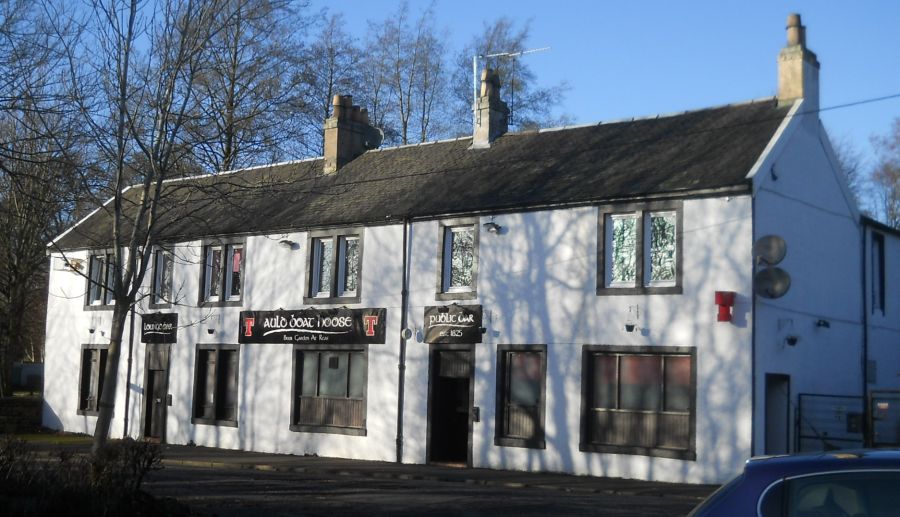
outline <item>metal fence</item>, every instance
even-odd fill
[[[870,395],[870,403],[872,423],[871,427],[872,431],[871,445],[875,447],[893,447],[900,446],[900,391],[873,391]]]
[[[865,442],[864,429],[864,405],[863,398],[858,396],[845,396],[814,394],[799,394],[797,432],[797,450],[802,452],[831,450],[864,447]]]

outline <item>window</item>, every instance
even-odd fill
[[[478,246],[478,226],[477,221],[455,221],[441,225],[441,234],[439,255],[441,267],[439,271],[437,300],[469,299],[476,298]]]
[[[202,283],[203,289],[201,302],[236,302],[241,300],[243,273],[244,266],[243,262],[244,250],[243,244],[214,244],[205,246],[203,269],[203,279]]]
[[[871,306],[873,312],[879,311],[884,315],[885,309],[885,260],[884,235],[872,232],[871,263]]]
[[[598,263],[599,267],[597,294],[681,294],[681,204],[672,204],[654,204],[643,206],[603,207],[600,211],[600,222]]]
[[[113,302],[113,289],[115,277],[115,259],[112,253],[90,256],[89,267],[87,291],[87,305],[92,306],[98,306],[111,305]]]
[[[305,345],[294,350],[294,377],[291,430],[295,431],[360,435],[366,435],[367,346],[336,345],[320,348],[310,348]]]
[[[359,287],[362,246],[361,234],[340,234],[317,232],[311,235],[309,243],[310,254],[309,263],[309,284],[308,295],[305,300],[306,303],[330,303],[354,301],[360,301]]]
[[[495,445],[536,448],[545,449],[544,428],[545,388],[546,376],[546,345],[532,346],[498,345],[497,407],[495,431]]]
[[[231,426],[237,426],[238,387],[239,373],[239,345],[198,345],[196,355],[195,378],[192,423]]]
[[[97,415],[99,410],[99,401],[103,386],[103,376],[106,369],[107,357],[107,345],[85,345],[82,349],[81,369],[79,389],[79,397],[78,414],[87,415]]]
[[[159,249],[154,252],[153,287],[152,304],[157,305],[169,305],[172,301],[172,294],[174,259],[172,252],[168,250]]]
[[[668,457],[693,460],[696,456],[694,443],[696,378],[695,351],[694,347],[670,347],[663,351],[658,347],[633,347],[585,346],[583,353],[582,416],[581,450]]]

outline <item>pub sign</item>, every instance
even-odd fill
[[[461,305],[453,304],[446,306],[429,306],[425,308],[424,319],[424,326],[425,342],[447,344],[458,343],[465,344],[482,342],[482,305]]]
[[[318,344],[385,344],[386,308],[349,309],[345,308],[265,311],[241,311],[240,319],[239,342],[251,344],[279,343]]]
[[[141,343],[177,343],[177,337],[178,317],[177,313],[157,313],[153,314],[141,314]]]

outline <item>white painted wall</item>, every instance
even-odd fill
[[[501,215],[493,219],[504,228],[503,234],[480,233],[478,299],[458,302],[483,305],[488,331],[476,349],[475,405],[481,407],[482,422],[474,424],[473,463],[478,467],[559,471],[586,474],[674,481],[721,482],[739,470],[750,452],[750,403],[751,369],[750,295],[751,197],[690,200],[684,202],[684,291],[683,295],[603,296],[596,295],[597,208],[584,208]],[[579,452],[582,345],[587,344],[671,346],[696,346],[698,370],[697,406],[697,462],[639,456]],[[494,446],[494,441],[497,344],[548,344],[545,450]],[[404,462],[426,462],[428,344],[411,342],[408,352]],[[422,329],[424,306],[444,304],[435,300],[439,223],[416,223],[412,229],[410,327]],[[729,290],[738,292],[734,323],[717,323],[714,291]],[[629,333],[623,330],[629,306],[640,306],[639,332]]]
[[[871,291],[867,290],[868,358],[875,367],[873,372],[869,372],[869,390],[895,390],[900,388],[900,236],[892,232],[867,229],[866,236],[866,285],[868,290],[872,284],[871,239],[872,230],[884,236],[885,254],[885,302],[883,311],[872,310]]]
[[[773,300],[758,298],[756,308],[756,372],[755,455],[764,453],[765,373],[790,374],[792,409],[796,409],[799,394],[860,395],[862,391],[861,360],[862,334],[861,312],[862,300],[860,247],[861,231],[855,205],[849,196],[843,176],[839,172],[825,132],[813,114],[791,118],[782,139],[754,176],[755,204],[754,239],[773,234],[781,236],[787,242],[787,255],[778,266],[791,274],[791,287],[784,296]],[[797,344],[791,347],[786,341],[787,336],[796,336]],[[817,326],[819,320],[828,321],[829,328]],[[801,103],[795,106],[795,113],[804,111]],[[792,427],[792,444],[795,438]]]
[[[740,469],[750,450],[750,293],[751,197],[685,200],[683,295],[596,296],[597,209],[591,207],[502,215],[494,219],[506,229],[500,235],[480,233],[478,299],[459,303],[483,304],[488,332],[476,349],[475,405],[482,408],[482,420],[474,427],[473,464],[484,467],[555,471],[676,481],[720,482]],[[171,348],[169,390],[174,399],[167,418],[167,441],[239,449],[393,461],[395,450],[399,346],[402,225],[365,228],[361,296],[359,307],[386,307],[388,320],[386,345],[369,345],[367,437],[290,432],[291,347],[282,345],[243,345],[240,354],[239,412],[237,428],[192,424],[190,420],[196,343],[237,343],[239,310],[267,310],[301,308],[306,280],[307,233],[246,237],[244,307],[197,308],[201,242],[178,245],[174,278],[179,304],[169,310],[179,313],[179,341]],[[587,344],[678,346],[697,346],[697,461],[579,452],[582,345]],[[85,279],[71,273],[52,272],[47,341],[47,425],[69,431],[92,432],[94,418],[76,416],[80,346],[101,339],[101,333],[88,334],[87,327],[108,328],[110,311],[84,311]],[[548,344],[546,450],[493,446],[497,344]],[[404,462],[425,462],[428,373],[428,345],[414,339],[408,344],[404,417]],[[451,303],[435,301],[438,258],[439,222],[417,222],[410,227],[410,328],[422,329],[424,306]],[[131,383],[130,435],[140,436],[145,347],[135,342]],[[739,294],[734,323],[716,323],[715,290],[733,290]],[[122,435],[126,357],[123,353],[114,436]],[[627,333],[623,326],[630,306],[640,307],[639,332]],[[288,250],[277,243],[284,237],[300,243],[300,249]]]

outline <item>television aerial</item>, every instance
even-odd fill
[[[528,54],[546,51],[550,51],[551,46],[515,52],[502,52],[483,55],[477,54],[473,56],[472,66],[473,70],[473,103],[472,107],[473,115],[473,127],[478,125],[477,114],[478,90],[478,60],[498,57],[507,58],[513,58]],[[514,89],[510,88],[512,98],[510,104],[510,118],[513,111],[514,105]]]

